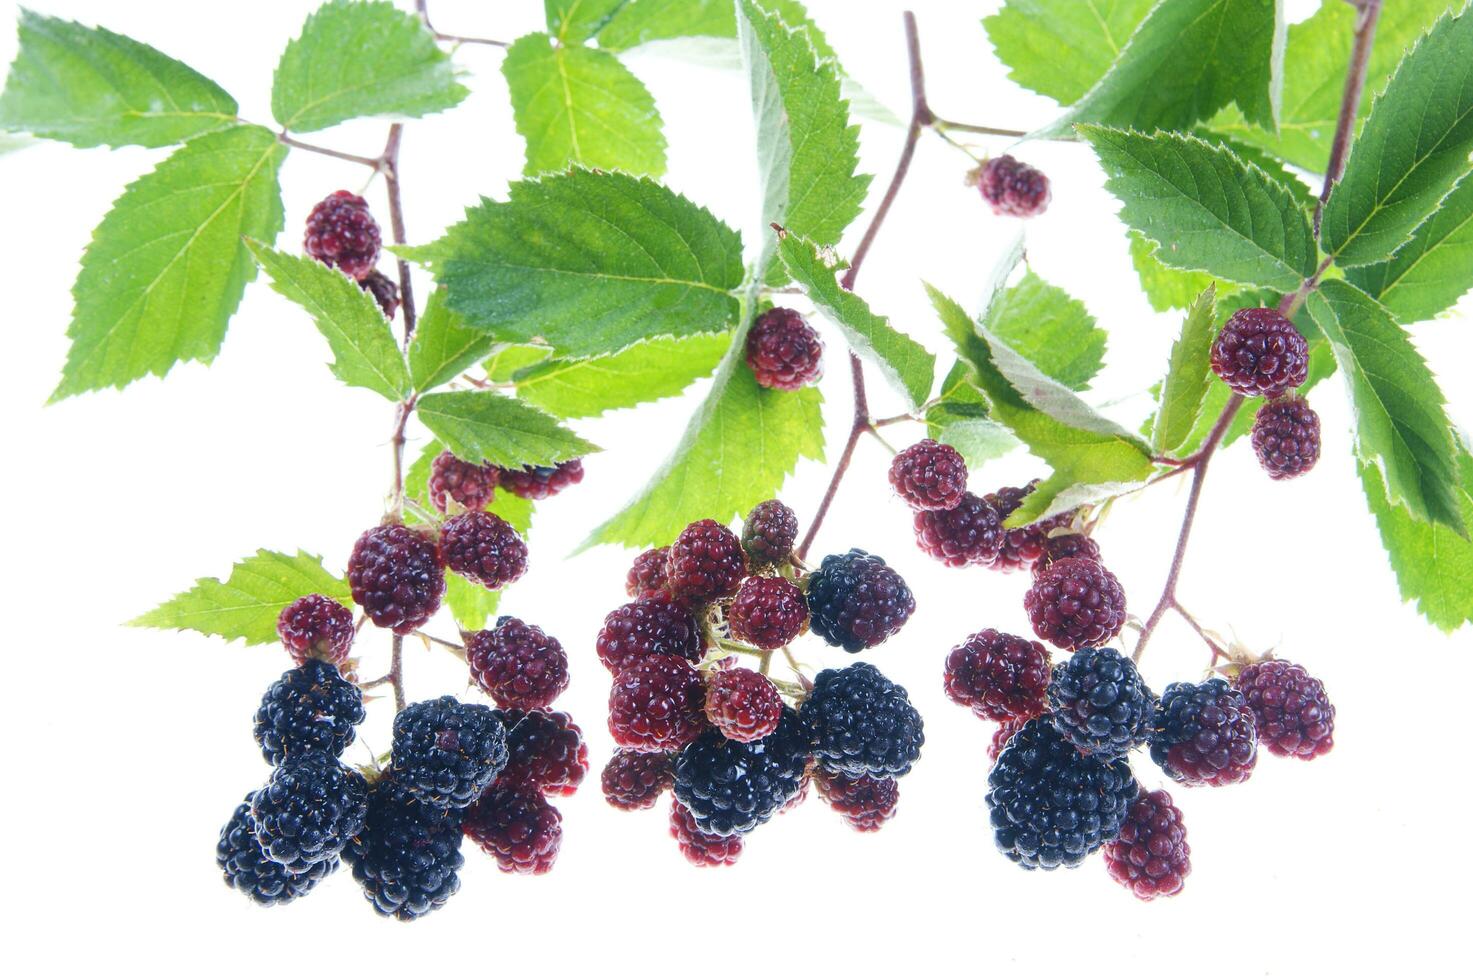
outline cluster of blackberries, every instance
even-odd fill
[[[817,383],[822,376],[822,342],[818,335],[799,313],[789,308],[775,307],[762,313],[754,321],[746,337],[746,361],[759,385],[766,388],[791,391]]]
[[[1252,308],[1235,311],[1224,324],[1211,349],[1211,367],[1218,377],[1238,394],[1247,397],[1261,396],[1268,399],[1256,414],[1251,433],[1251,442],[1262,468],[1274,479],[1289,479],[1307,472],[1315,465],[1320,453],[1320,422],[1317,414],[1295,390],[1307,380],[1309,363],[1308,344],[1290,320],[1272,308]]]
[[[969,176],[995,214],[1028,219],[1040,215],[1046,210],[1051,198],[1050,184],[1047,176],[1037,169],[1016,159],[1009,154],[990,158]]]
[[[855,652],[877,646],[900,629],[914,610],[914,598],[902,578],[880,558],[858,550],[828,557],[809,573],[792,555],[798,529],[794,513],[772,499],[752,509],[739,536],[715,520],[700,520],[686,527],[669,547],[649,550],[636,558],[625,582],[632,601],[608,614],[596,641],[598,656],[613,675],[608,724],[619,749],[603,771],[602,788],[610,804],[625,811],[652,807],[667,788],[674,792],[669,829],[686,858],[698,866],[730,865],[740,855],[745,835],[805,799],[811,780],[821,796],[857,830],[876,830],[894,814],[898,797],[896,779],[911,770],[923,742],[922,720],[901,689],[867,663],[822,672],[810,683],[779,683],[765,674],[771,655],[810,629],[831,645]],[[733,666],[742,653],[760,657],[763,671]]]

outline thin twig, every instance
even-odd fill
[[[427,0],[416,0],[416,9],[425,27],[438,41],[450,43],[465,43],[495,46],[504,48],[508,46],[508,42],[498,40],[449,34],[440,31],[435,28],[430,20],[427,8]]]
[[[392,639],[391,660],[389,679],[393,686],[396,714],[403,711],[406,705],[406,700],[403,681],[402,659],[403,647],[403,637],[395,632]]]
[[[402,124],[396,123],[391,125],[388,138],[382,158],[389,204],[392,239],[397,246],[408,243],[403,214],[399,153],[403,129]],[[405,259],[396,257],[400,287],[401,311],[404,321],[404,345],[408,346],[416,326],[417,312],[413,294],[410,266]]]
[[[298,140],[283,131],[277,134],[277,140],[284,145],[306,151],[367,166],[377,171],[381,169],[382,163],[382,158],[373,158],[344,152]]]
[[[940,131],[951,130],[961,132],[1016,138],[1021,138],[1027,135],[1025,131],[970,124],[944,119],[936,116],[932,112],[930,125]]]
[[[1336,128],[1323,186],[1314,214],[1314,231],[1319,233],[1323,209],[1334,185],[1343,173],[1349,146],[1353,137],[1369,59],[1383,0],[1362,0],[1357,6],[1359,11],[1355,31],[1352,53],[1345,81]]]

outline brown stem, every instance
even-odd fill
[[[363,165],[377,170],[381,169],[382,158],[372,158],[344,152],[298,140],[283,131],[277,134],[277,140],[284,145],[298,149],[322,155]]]
[[[940,131],[951,130],[978,134],[1017,138],[1022,138],[1028,134],[1024,131],[970,124],[944,119],[936,116],[932,112],[929,124]]]
[[[1356,4],[1359,11],[1355,28],[1352,53],[1345,80],[1336,128],[1322,190],[1314,213],[1314,230],[1318,236],[1324,206],[1334,185],[1343,173],[1349,146],[1353,137],[1374,37],[1382,6],[1382,0],[1362,0]]]
[[[416,0],[416,10],[425,26],[433,35],[437,41],[452,43],[463,43],[478,44],[502,47],[507,47],[508,43],[503,41],[484,38],[462,36],[444,33],[436,29],[430,20],[427,8],[427,0]]]
[[[820,504],[796,553],[800,560],[805,558],[835,498],[838,488],[850,465],[858,441],[869,426],[869,414],[861,364],[857,356],[851,352],[849,356],[853,380],[854,400],[854,417],[845,445]]]
[[[406,705],[406,700],[403,681],[402,659],[403,649],[403,637],[395,632],[392,639],[390,671],[388,677],[393,687],[396,713],[403,711]]]
[[[402,124],[396,123],[391,125],[388,138],[382,158],[389,203],[391,231],[394,244],[403,246],[407,241],[403,212],[399,158],[399,153],[403,129]],[[397,258],[402,313],[404,320],[404,343],[407,347],[416,326],[417,312],[413,294],[410,266],[404,258]]]

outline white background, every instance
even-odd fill
[[[1273,485],[1242,443],[1214,464],[1180,592],[1205,622],[1304,663],[1325,680],[1339,710],[1335,752],[1311,765],[1264,755],[1251,782],[1231,789],[1171,789],[1188,822],[1194,871],[1182,896],[1144,906],[1108,878],[1098,857],[1076,872],[1023,873],[994,852],[982,803],[990,729],[944,699],[940,665],[950,646],[984,626],[1025,633],[1024,577],[942,569],[914,549],[907,515],[883,482],[884,450],[866,440],[816,552],[864,546],[899,566],[920,597],[911,624],[871,659],[910,689],[928,724],[924,759],[903,783],[899,817],[879,835],[856,835],[818,800],[756,833],[734,869],[690,869],[666,834],[666,808],[628,816],[603,804],[596,774],[611,749],[603,718],[608,681],[591,648],[602,615],[620,602],[629,554],[607,548],[567,559],[578,540],[640,487],[701,393],[577,426],[609,451],[589,460],[584,484],[538,509],[530,573],[512,589],[504,609],[544,626],[569,648],[575,680],[562,703],[585,726],[596,767],[582,793],[563,804],[566,836],[556,872],[536,879],[506,877],[468,843],[462,891],[442,912],[409,927],[374,917],[346,870],[295,906],[262,911],[222,886],[211,855],[220,823],[267,774],[249,730],[260,691],[289,664],[282,652],[117,625],[260,547],[310,550],[340,569],[355,535],[378,519],[388,479],[390,405],[327,374],[327,348],[304,315],[258,282],[250,288],[217,363],[43,408],[65,354],[71,280],[92,228],[121,189],[163,154],[36,145],[0,160],[0,265],[5,277],[6,546],[4,898],[11,930],[7,957],[27,975],[78,969],[339,976],[467,969],[488,975],[581,975],[620,970],[695,976],[982,974],[1169,969],[1205,976],[1324,975],[1346,968],[1443,973],[1466,911],[1466,693],[1473,681],[1469,633],[1443,637],[1401,603],[1354,476],[1342,382],[1332,378],[1312,398],[1325,423],[1324,459],[1309,478]],[[1032,267],[1085,301],[1111,337],[1100,402],[1141,390],[1158,376],[1181,317],[1153,314],[1138,291],[1114,208],[1088,151],[1077,144],[1035,144],[1019,151],[1053,177],[1054,205],[1027,229]],[[871,303],[940,354],[947,349],[919,285],[924,277],[971,305],[1016,224],[992,216],[961,180],[969,161],[931,135],[858,284]],[[271,67],[312,4],[267,0],[215,11],[200,3],[45,0],[36,7],[134,35],[195,66],[237,96],[245,118],[268,122]],[[480,193],[499,197],[522,163],[494,48],[460,52],[475,94],[455,111],[408,126],[402,160],[411,240],[428,241]],[[669,183],[736,226],[750,226],[756,195],[745,82],[737,73],[644,53],[629,62],[655,93],[670,141]],[[996,3],[916,2],[935,110],[952,118],[1029,129],[1056,108],[1008,83],[977,22]],[[1148,611],[1161,585],[1185,492],[1184,480],[1118,505],[1098,536],[1138,615]],[[810,7],[852,74],[891,106],[907,105],[900,3],[814,0]],[[1454,316],[1413,328],[1460,421],[1473,421],[1468,302]],[[351,165],[294,152],[283,170],[289,248],[311,203],[340,186],[358,190],[365,174]],[[539,26],[540,3],[434,2],[441,29],[509,38]],[[1179,623],[1167,622],[1143,665],[1152,687],[1199,675],[1206,651]],[[412,700],[464,689],[457,661],[410,645],[406,675]],[[829,444],[836,449],[848,414],[848,380],[837,336],[827,329]],[[865,121],[863,166],[884,186],[900,144],[901,130]],[[783,492],[804,519],[811,515],[829,468],[805,463]],[[375,122],[315,135],[319,142],[376,154],[386,127]],[[1039,465],[1014,457],[973,476],[977,492],[1038,475]],[[371,676],[386,658],[387,636],[367,632],[358,647]],[[382,751],[389,710],[379,702],[365,736]],[[808,639],[801,655],[816,665],[849,659]],[[1132,425],[1146,409],[1138,399],[1110,409]],[[1138,775],[1153,789],[1162,776],[1142,758]],[[877,414],[899,409],[876,381]],[[366,192],[383,217],[382,184]]]

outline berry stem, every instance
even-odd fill
[[[427,8],[427,0],[416,0],[415,7],[426,29],[431,32],[437,41],[459,44],[476,44],[503,47],[508,47],[508,42],[485,38],[463,36],[444,33],[436,29],[431,22]]]
[[[372,168],[377,172],[382,169],[382,157],[374,158],[344,152],[298,140],[290,136],[283,130],[277,133],[277,140],[284,145],[297,149],[355,163]]]
[[[417,630],[412,634],[428,643],[438,645],[452,652],[463,661],[467,659],[466,651],[463,645],[431,635],[422,631]]]
[[[392,636],[390,672],[387,676],[393,688],[396,714],[403,711],[406,705],[402,667],[403,637],[396,633]]]
[[[1358,0],[1354,4],[1359,11],[1354,32],[1354,41],[1324,183],[1314,214],[1314,231],[1319,234],[1323,209],[1331,191],[1343,172],[1349,145],[1353,136],[1369,59],[1382,6],[1382,0]]]
[[[970,124],[940,118],[928,109],[929,120],[928,125],[942,135],[948,130],[978,134],[1016,138],[1022,138],[1028,134],[1024,131]]]
[[[395,245],[404,245],[407,241],[403,210],[399,166],[399,150],[402,139],[403,125],[397,122],[391,125],[382,159],[389,205],[392,238]],[[404,321],[404,344],[407,349],[416,326],[417,312],[414,300],[410,267],[405,259],[396,257],[401,299],[401,309]]]

